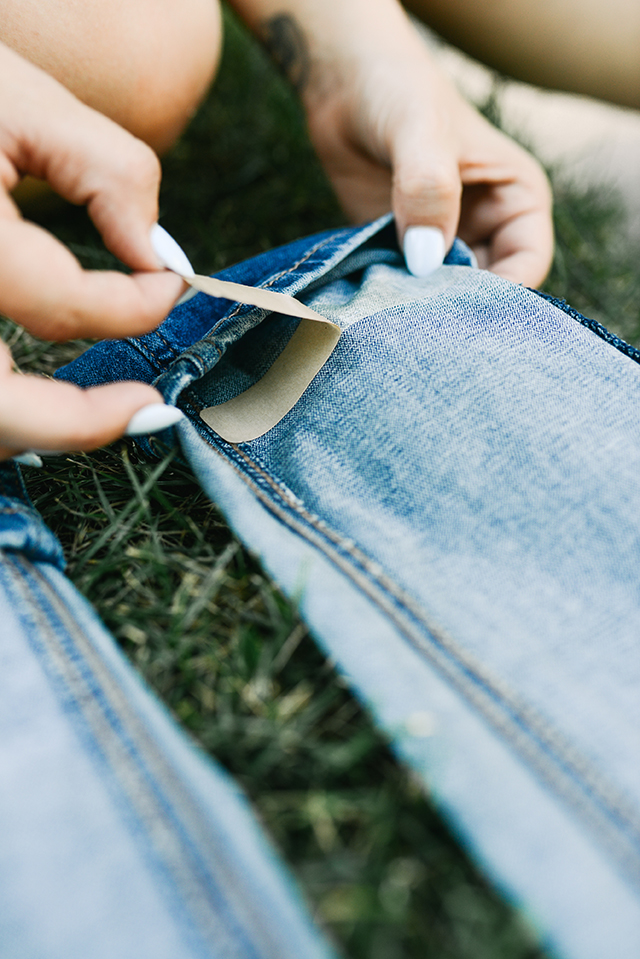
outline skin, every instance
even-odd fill
[[[28,0],[4,0],[0,36],[0,310],[43,339],[137,334],[157,326],[180,292],[180,280],[159,270],[147,238],[156,217],[160,169],[155,153],[165,151],[187,123],[215,74],[220,50],[220,12],[214,0]],[[401,241],[408,225],[439,226],[449,245],[457,231],[475,249],[480,265],[517,282],[538,285],[548,271],[553,247],[550,190],[541,168],[527,153],[488,124],[459,94],[440,70],[398,1],[388,0],[232,0],[238,12],[265,43],[297,89],[306,110],[311,138],[349,217],[360,222],[393,208]],[[580,0],[488,0],[479,7],[470,0],[410,0],[412,10],[442,33],[485,60],[524,78],[638,105],[638,11],[630,0]],[[120,384],[89,390],[15,373],[5,346],[0,366],[0,459],[26,448],[88,450],[120,436],[133,412],[160,396],[143,384]],[[86,204],[108,248],[135,271],[132,276],[82,270],[69,251],[45,232],[22,220],[8,193],[25,173],[38,177],[72,202]]]
[[[169,146],[193,114],[215,71],[220,49],[220,11],[206,0],[181,0],[180,5],[163,2],[133,3],[66,0],[55,4],[56,16],[32,0],[4,1],[0,52],[0,311],[43,339],[60,341],[77,337],[117,337],[140,334],[157,327],[182,292],[182,280],[160,270],[147,235],[157,218],[160,165],[155,151]],[[163,399],[153,388],[139,383],[121,383],[89,390],[14,371],[9,349],[0,343],[0,460],[26,449],[94,449],[122,435],[134,411]],[[25,173],[41,179],[69,201],[86,205],[108,248],[135,271],[131,276],[105,271],[85,271],[67,249],[44,230],[22,219],[9,193]]]
[[[593,96],[626,106],[640,108],[640,5],[634,0],[531,0],[493,0],[479,4],[473,0],[405,0],[405,6],[452,43],[480,60],[510,76],[542,86]]]
[[[209,87],[218,65],[222,37],[220,11],[216,0],[54,0],[44,5],[38,0],[3,0],[0,39],[23,57],[50,74],[83,102],[114,121],[161,153],[171,145],[189,120]]]
[[[408,226],[427,225],[441,228],[448,248],[457,233],[473,247],[480,265],[516,282],[538,285],[549,270],[553,246],[550,187],[539,165],[531,156],[494,128],[465,101],[436,64],[421,37],[395,0],[326,0],[322,5],[310,0],[235,0],[236,8],[285,66],[305,105],[311,138],[348,216],[362,222],[393,208],[400,240]]]

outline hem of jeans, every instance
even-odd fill
[[[630,841],[637,847],[640,841],[640,824],[633,806],[606,783],[543,717],[535,715],[531,707],[521,703],[498,681],[486,673],[472,657],[462,651],[448,632],[430,621],[418,604],[354,543],[346,540],[308,510],[285,486],[274,479],[241,448],[220,442],[201,433],[208,444],[233,467],[259,500],[282,522],[320,551],[350,579],[394,624],[407,642],[448,680],[549,787],[573,809],[607,849],[627,878],[636,888],[640,888],[640,853],[628,851]],[[274,502],[274,493],[281,502]]]
[[[553,305],[588,329],[605,342],[635,362],[640,364],[640,349],[628,343],[616,334],[610,332],[607,328],[597,321],[587,317],[571,306],[563,299],[534,288],[527,288],[532,292]]]
[[[21,469],[18,464],[9,461],[0,462],[0,515],[17,516],[27,521],[28,527],[37,527],[41,532],[30,538],[27,532],[22,542],[7,544],[0,542],[0,551],[11,553],[22,553],[34,562],[40,561],[50,563],[62,572],[66,568],[66,562],[61,544],[55,535],[45,524],[40,514],[33,504],[26,487]]]
[[[314,244],[307,249],[289,266],[265,277],[255,288],[260,289],[270,289],[280,280],[294,273],[307,261],[326,245],[337,244],[322,263],[318,264],[320,272],[305,280],[304,286],[299,289],[292,289],[296,284],[279,287],[279,291],[292,296],[300,293],[331,269],[334,260],[339,253],[347,256],[389,225],[392,218],[390,213],[364,225],[357,230],[349,229],[346,233],[344,228],[325,234],[316,235],[308,238]],[[256,308],[240,302],[234,304],[219,318],[203,337],[184,350],[173,363],[163,370],[156,385],[162,390],[164,382],[174,373],[175,365],[185,360],[202,365],[199,352],[203,346],[214,346],[220,359],[223,353],[215,338],[221,327],[241,314],[256,312]],[[271,311],[257,310],[266,315]],[[130,344],[135,345],[138,341],[132,340]],[[358,241],[354,247],[353,242],[356,237]],[[223,270],[218,276],[226,275]]]
[[[510,746],[425,657],[420,660],[393,621],[354,584],[353,579],[257,498],[235,465],[210,447],[192,424],[180,431],[192,466],[206,491],[217,500],[235,531],[294,602],[310,626],[315,639],[343,675],[354,694],[369,708],[401,764],[412,769],[459,842],[503,898],[519,911],[537,944],[559,959],[599,959],[612,949],[617,956],[634,959],[640,954],[640,900],[637,893],[567,804],[558,799]],[[424,716],[433,724],[428,735],[412,727],[413,716]],[[407,679],[405,696],[399,678]]]
[[[190,360],[202,366],[201,360],[199,356],[199,350],[203,344],[213,345],[218,354],[218,361],[222,356],[222,351],[215,339],[215,335],[223,324],[235,318],[244,311],[248,313],[255,311],[256,307],[250,307],[239,301],[218,319],[204,337],[199,340],[182,353],[177,361]],[[336,238],[333,234],[324,237],[301,256],[296,262],[286,269],[280,271],[264,280],[256,289],[268,289],[281,278],[293,272],[321,248]],[[171,366],[165,371],[165,375],[171,375],[173,370]]]

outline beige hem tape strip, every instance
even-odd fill
[[[261,288],[251,287],[200,275],[183,277],[195,289],[213,296],[226,298],[290,316],[299,317],[301,321],[285,348],[262,378],[247,390],[225,403],[203,409],[200,414],[203,420],[229,443],[245,442],[259,437],[275,426],[297,402],[332,353],[340,337],[340,328],[293,297]]]
[[[202,409],[201,418],[224,439],[232,443],[245,442],[259,437],[276,425],[295,404],[333,352],[340,336],[340,328],[291,296],[262,288],[244,285],[196,274],[184,252],[176,242],[158,223],[150,230],[150,241],[161,263],[178,274],[194,289],[212,296],[226,298],[274,312],[300,318],[300,323],[285,348],[262,378],[246,391],[225,403]]]

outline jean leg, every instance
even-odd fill
[[[637,409],[640,405],[640,353],[554,301],[453,260],[424,281],[408,276],[382,222],[354,233],[308,239],[305,249],[276,251],[227,272],[226,279],[247,279],[299,296],[345,331],[331,359],[292,410],[268,434],[246,443],[227,444],[204,424],[199,412],[234,396],[264,374],[265,359],[283,325],[277,317],[196,298],[174,312],[161,331],[175,354],[165,363],[166,343],[138,342],[126,348],[129,367],[153,379],[171,402],[179,401],[192,421],[179,426],[182,445],[203,486],[287,593],[296,598],[314,633],[386,729],[399,753],[413,765],[465,843],[507,895],[532,917],[545,944],[567,959],[636,958],[640,953],[640,797],[638,711],[640,597],[636,577],[640,558]],[[80,383],[115,377],[117,360],[108,344],[62,374]]]
[[[299,959],[327,959],[330,955],[240,793],[225,773],[194,748],[139,679],[93,612],[62,572],[58,544],[23,500],[6,494],[0,500],[0,530],[5,548],[0,551],[0,614],[2,625],[0,684],[0,890],[0,951],[4,959],[111,959],[117,957],[142,959]]]
[[[379,724],[387,733],[398,756],[414,769],[466,848],[508,900],[520,910],[551,954],[568,959],[599,959],[604,955],[636,959],[640,951],[640,900],[628,877],[619,871],[617,859],[626,849],[619,843],[613,853],[595,843],[570,804],[565,805],[527,757],[518,756],[508,735],[496,733],[474,701],[473,683],[457,685],[438,662],[408,641],[412,629],[400,620],[392,602],[386,606],[368,592],[367,585],[350,563],[342,564],[338,552],[328,551],[277,509],[255,481],[248,483],[245,475],[204,443],[198,431],[186,423],[181,429],[181,443],[201,483],[220,506],[240,539],[249,544],[272,577],[299,605],[301,616],[313,626],[314,636],[348,681],[355,694],[371,708]]]

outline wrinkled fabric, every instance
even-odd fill
[[[1,959],[255,959],[330,959],[332,952],[321,940],[289,879],[256,822],[243,796],[225,773],[194,748],[142,682],[84,599],[64,576],[60,545],[29,503],[14,466],[0,466],[0,941]]]
[[[154,383],[189,415],[174,431],[201,484],[287,594],[294,598],[317,638],[390,737],[398,754],[415,769],[466,846],[505,893],[532,921],[545,945],[568,959],[635,959],[640,952],[640,616],[639,563],[640,370],[637,351],[563,304],[473,268],[462,244],[456,243],[444,266],[425,280],[407,274],[388,218],[366,226],[311,237],[228,270],[219,276],[295,294],[344,330],[333,355],[293,409],[270,432],[247,444],[226,444],[200,419],[199,410],[233,397],[257,381],[289,340],[297,321],[200,295],[175,309],[158,331],[134,340],[100,344],[60,373],[82,386],[131,377]],[[152,454],[158,440],[142,443]]]

